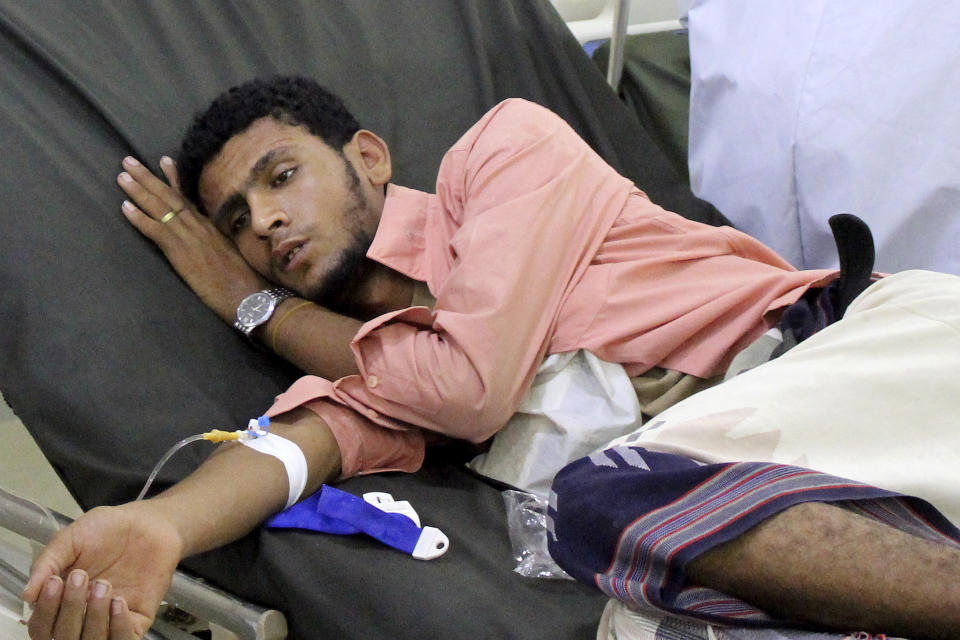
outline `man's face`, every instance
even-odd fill
[[[220,153],[204,167],[199,180],[199,195],[214,224],[234,241],[243,257],[257,272],[273,282],[289,287],[306,297],[321,302],[339,299],[360,275],[383,207],[382,185],[389,179],[389,156],[384,143],[369,132],[358,133],[340,153],[303,127],[286,124],[267,116],[254,122],[248,129],[227,141]]]

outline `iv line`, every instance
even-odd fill
[[[262,437],[268,433],[269,418],[262,416],[259,418],[250,420],[247,430],[225,431],[217,429],[187,437],[176,444],[167,451],[154,468],[141,491],[134,501],[140,501],[145,497],[159,472],[166,463],[179,449],[188,444],[200,440],[215,442],[246,440]]]

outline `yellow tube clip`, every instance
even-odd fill
[[[217,429],[212,430],[203,434],[203,439],[212,442],[219,442],[240,440],[244,432],[242,431],[224,431]]]

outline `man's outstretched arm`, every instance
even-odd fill
[[[23,599],[37,605],[28,625],[31,639],[82,637],[86,640],[131,640],[142,637],[151,624],[178,562],[184,557],[226,544],[246,534],[264,519],[284,507],[288,495],[287,476],[281,461],[238,444],[225,445],[186,479],[153,499],[118,506],[95,508],[58,533],[35,562]],[[299,408],[273,420],[270,431],[295,442],[303,451],[310,470],[304,496],[314,492],[324,483],[340,474],[339,450],[328,427],[315,413]]]
[[[956,638],[960,629],[960,549],[930,542],[826,503],[804,503],[788,509],[768,519],[737,538],[702,554],[685,567],[690,581],[742,599],[782,619],[846,631],[861,630],[894,634],[912,639],[931,638]]]

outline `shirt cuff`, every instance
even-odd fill
[[[341,467],[340,480],[359,475],[388,471],[414,472],[421,467],[425,452],[424,433],[419,429],[398,430],[377,425],[350,408],[328,399],[332,391],[332,384],[322,378],[307,376],[299,380],[286,392],[280,395],[265,414],[271,418],[298,407],[304,407],[314,412],[328,425],[340,449]]]
[[[315,412],[329,427],[340,449],[341,465],[340,480],[359,475],[390,471],[415,472],[422,466],[425,452],[424,436],[421,430],[415,429],[401,431],[383,427],[370,422],[349,408],[324,400],[313,400],[301,406]]]

